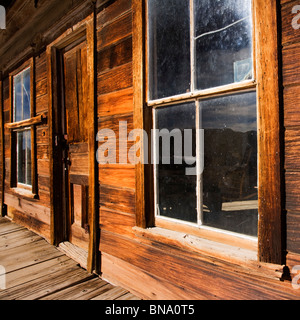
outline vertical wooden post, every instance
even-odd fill
[[[31,161],[32,183],[32,193],[37,196],[38,192],[38,181],[37,166],[36,133],[36,127],[34,124],[31,128]],[[30,102],[31,118],[34,118],[36,115],[36,103],[35,76],[36,71],[35,68],[35,57],[33,57],[30,61]]]
[[[98,168],[96,158],[96,133],[97,119],[96,78],[96,72],[97,68],[96,63],[96,11],[94,10],[93,17],[87,22],[86,29],[88,52],[87,51],[88,59],[89,93],[89,117],[88,121],[89,125],[88,141],[89,145],[89,191],[90,195],[89,208],[89,220],[90,230],[89,249],[87,265],[87,270],[91,273],[94,269],[97,271],[97,266],[99,246],[98,240],[99,236],[99,203],[98,198],[99,194],[98,181]]]
[[[65,222],[62,208],[62,184],[61,180],[62,170],[62,155],[61,146],[55,146],[55,136],[60,133],[60,116],[58,110],[59,106],[58,99],[58,72],[57,49],[53,46],[49,46],[47,49],[47,68],[48,90],[49,108],[48,112],[49,136],[49,148],[50,170],[50,240],[51,244],[56,245],[65,240],[64,235]]]
[[[152,109],[145,106],[145,94],[146,89],[145,76],[145,59],[146,55],[145,50],[145,1],[137,0],[133,0],[132,4],[133,14],[133,78],[134,124],[134,129],[144,129],[148,134],[148,146],[144,144],[146,143],[141,136],[141,159],[144,159],[144,148],[148,148],[148,154],[151,155],[151,147],[150,134],[152,126]],[[148,164],[140,163],[136,165],[136,224],[138,227],[145,228],[154,225],[154,212],[153,189],[153,167],[150,163]]]
[[[259,217],[258,236],[259,242],[258,255],[260,261],[279,264],[283,263],[283,244],[282,193],[281,129],[280,120],[280,96],[279,75],[279,45],[277,27],[278,27],[277,12],[277,5],[275,5],[273,0],[258,1],[254,1],[255,27],[255,38],[256,70],[258,106],[258,137],[259,141],[258,145],[259,177]]]
[[[144,129],[144,82],[143,78],[144,72],[144,43],[143,12],[143,1],[139,0],[133,0],[132,4],[133,16],[133,83],[134,123],[134,129]],[[146,228],[145,209],[145,185],[144,181],[145,175],[145,169],[142,163],[136,164],[136,225],[143,228]],[[142,140],[141,145],[141,152],[142,152],[144,144]]]
[[[5,182],[5,166],[4,145],[4,128],[3,109],[4,105],[3,104],[3,85],[2,72],[0,72],[0,149],[0,165],[1,169],[0,173],[1,179],[1,187],[0,185],[1,191],[1,196],[0,200],[1,204],[0,211],[0,216],[4,216],[3,208],[4,202],[4,192],[5,186],[4,188]]]

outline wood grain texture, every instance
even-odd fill
[[[132,82],[132,63],[130,62],[128,63],[120,66],[113,69],[113,70],[105,72],[98,76],[98,93],[101,94],[105,94],[107,93],[132,87],[133,83]]]
[[[184,292],[178,289],[182,288],[187,291],[186,298],[193,296],[198,297],[202,296],[202,299],[253,299],[273,299],[277,296],[280,299],[287,299],[293,295],[296,300],[299,294],[291,289],[290,283],[284,283],[280,281],[259,276],[259,273],[255,276],[252,272],[245,264],[238,266],[219,264],[220,261],[199,255],[197,257],[194,255],[190,256],[176,247],[164,246],[160,243],[156,243],[154,248],[153,241],[146,243],[142,240],[138,243],[132,240],[126,239],[108,231],[101,232],[100,250],[123,261],[128,262],[126,270],[128,273],[128,268],[133,267],[132,272],[140,269],[141,278],[143,273],[147,273],[151,275],[151,281],[148,277],[149,282],[144,282],[144,287],[151,287],[154,293],[158,290],[159,286],[153,278],[161,278],[163,283],[166,281],[179,290],[172,293],[181,297]],[[131,287],[139,288],[139,285],[132,283]],[[153,294],[150,299],[156,298]],[[223,285],[218,286],[216,282]],[[166,300],[171,296],[167,295]],[[152,259],[154,255],[157,259]]]
[[[287,223],[286,227],[287,247],[288,252],[300,253],[300,231],[298,227],[299,223],[300,202],[298,198],[298,194],[299,168],[298,162],[300,152],[299,139],[300,130],[299,123],[300,118],[299,115],[299,75],[300,70],[299,57],[300,53],[299,40],[299,30],[295,30],[292,25],[292,21],[295,16],[292,12],[293,7],[299,4],[293,0],[291,1],[281,1],[282,7],[281,15],[282,17],[282,33],[283,55],[283,70],[284,92],[284,114],[285,136],[285,165],[286,171],[285,175],[286,195]]]
[[[3,111],[4,107],[3,102],[4,104],[3,93],[3,85],[2,72],[0,72],[0,207],[0,217],[4,216],[4,209],[3,211],[4,205],[4,198],[5,178],[5,159],[4,140],[4,115]]]
[[[97,32],[97,51],[101,50],[105,47],[113,44],[131,35],[132,31],[132,14],[130,9],[126,14],[122,15],[118,18],[105,25],[104,26],[99,28]]]
[[[100,184],[102,184],[113,187],[118,187],[122,186],[124,188],[135,190],[135,170],[133,165],[133,167],[128,165],[107,165],[105,166],[100,166],[99,169],[99,180]],[[100,197],[101,199],[101,194]]]
[[[288,212],[287,217],[287,250],[290,252],[296,253],[300,253],[299,247],[300,239],[300,211],[296,212]]]
[[[100,206],[109,209],[117,211],[134,215],[135,213],[135,192],[131,189],[127,189],[120,187],[115,187],[109,186],[102,184],[100,187],[101,198],[100,199]]]
[[[282,2],[283,6],[282,7],[281,13],[282,23],[282,42],[283,46],[286,46],[295,43],[299,43],[300,37],[300,35],[299,30],[295,30],[292,25],[292,22],[293,18],[297,15],[292,13],[292,10],[294,6],[299,5],[299,3],[297,0],[293,0],[288,2],[289,1]]]
[[[20,128],[29,127],[35,125],[39,125],[45,122],[47,118],[47,116],[46,114],[42,114],[37,116],[30,118],[32,119],[25,120],[18,122],[9,123],[5,124],[5,127],[9,129],[16,129]]]
[[[131,10],[132,1],[130,0],[118,0],[120,1],[115,1],[108,6],[106,7],[97,14],[97,29],[101,29],[106,25],[125,15],[129,10]]]
[[[300,154],[300,127],[295,127],[291,128],[287,128],[285,132],[285,168],[290,172],[296,171],[300,170],[299,158]]]
[[[135,225],[135,215],[130,214],[126,214],[109,209],[103,207],[101,208],[100,209],[100,226],[101,230],[104,230],[109,231],[128,238],[133,237],[133,231],[132,229]]]
[[[258,95],[258,136],[259,141],[258,145],[259,179],[259,230],[258,234],[259,242],[259,257],[261,261],[266,262],[279,264],[283,262],[282,215],[282,190],[281,143],[280,110],[280,104],[279,67],[278,34],[274,28],[277,24],[277,10],[272,1],[268,0],[263,2],[255,1],[256,32],[255,35],[256,44],[255,48],[256,62],[257,93]]]
[[[145,92],[146,88],[145,63],[146,56],[145,43],[145,23],[144,19],[145,15],[144,1],[133,0],[133,71],[134,101],[134,129],[143,129],[148,133],[148,137],[152,137],[150,133],[153,127],[152,118],[152,109],[145,106]],[[153,166],[140,163],[136,165],[136,225],[144,228],[154,226],[154,187]],[[141,140],[141,158],[144,158],[145,141]],[[150,154],[151,154],[150,146],[152,141],[149,141],[148,146]]]
[[[300,265],[300,254],[296,254],[291,252],[289,252],[287,256],[287,265],[291,271],[294,266]]]
[[[298,182],[300,178],[300,172],[286,172],[286,208],[288,211],[295,212],[300,211],[300,198],[298,186]]]
[[[1,249],[0,256],[1,262],[5,267],[7,272],[6,277],[6,289],[0,291],[0,300],[89,300],[93,299],[98,300],[108,299],[129,300],[138,298],[123,288],[114,286],[95,275],[90,274],[77,264],[84,265],[86,258],[86,252],[84,252],[66,242],[62,243],[59,248],[55,248],[48,244],[44,239],[30,231],[19,225],[12,223],[6,219],[0,219],[0,245]]]
[[[286,86],[284,89],[284,124],[286,128],[289,127],[300,126],[300,111],[299,113],[300,105],[300,98],[299,100],[300,92],[300,86],[296,85],[298,86]]]
[[[284,86],[290,85],[293,84],[299,84],[300,60],[299,61],[300,53],[300,47],[298,43],[283,48],[282,52],[283,56],[283,82]]]
[[[106,94],[101,95],[99,94],[97,99],[98,101],[98,117],[106,117],[124,114],[133,113],[133,88],[123,89],[118,91]]]
[[[126,38],[122,41],[107,48],[105,48],[97,53],[97,70],[98,74],[100,74],[116,67],[127,63],[132,61],[132,36]]]

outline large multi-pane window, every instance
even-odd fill
[[[147,105],[153,109],[155,140],[159,154],[155,156],[157,162],[154,166],[155,204],[156,218],[176,221],[208,228],[215,228],[251,236],[257,236],[258,222],[257,165],[257,114],[253,56],[253,17],[251,0],[147,0],[148,22],[148,92]],[[171,149],[169,160],[165,159],[165,134],[169,134],[170,142],[167,147]]]
[[[16,140],[16,168],[17,184],[30,185],[32,184],[31,163],[31,128],[22,127],[15,130]],[[13,81],[13,89],[14,93],[13,106],[13,118],[14,122],[20,122],[25,120],[30,119],[31,115],[30,90],[30,68],[29,68],[14,76]]]

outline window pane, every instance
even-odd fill
[[[18,179],[18,183],[26,184],[26,141],[24,136],[24,132],[18,132],[17,135],[17,157]]]
[[[156,133],[156,144],[159,137],[159,163],[156,167],[157,173],[156,181],[157,185],[157,194],[156,192],[158,215],[196,223],[197,219],[196,188],[196,174],[190,175],[188,170],[196,166],[195,159],[196,153],[195,148],[196,144],[195,123],[195,103],[190,103],[170,107],[162,108],[156,110],[156,128],[160,131]]]
[[[18,75],[14,77],[14,96],[15,94],[14,101],[14,121],[17,122],[31,118],[30,117],[30,69],[27,69]]]
[[[206,0],[195,0],[195,15],[196,67],[197,89],[204,89],[219,86],[251,79],[253,78],[252,69],[252,25],[251,0],[220,0],[216,1]]]
[[[14,78],[14,121],[17,122],[22,120],[22,77],[23,76],[19,75]]]
[[[189,1],[175,0],[153,0],[148,2],[149,8],[149,65],[150,99],[156,99],[188,92],[190,91],[190,36]]]
[[[202,119],[202,126],[204,130],[204,161],[203,184],[203,217],[205,225],[240,233],[255,236],[257,235],[258,216],[257,171],[257,133],[256,110],[256,93],[252,92],[201,101]]]
[[[27,69],[23,74],[23,120],[29,119],[30,117],[30,69]]]
[[[29,129],[30,130],[21,131],[17,133],[17,170],[18,183],[29,185],[31,185],[32,181],[31,174],[31,130]]]
[[[26,133],[26,183],[27,185],[31,185],[32,184],[31,165],[31,130],[27,130]]]

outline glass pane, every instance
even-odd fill
[[[27,185],[31,185],[32,184],[31,171],[31,130],[27,130],[26,133],[26,183]]]
[[[19,75],[15,77],[14,78],[14,121],[17,122],[22,120],[22,77],[23,76]]]
[[[148,2],[149,8],[149,65],[150,99],[156,99],[183,93],[190,92],[190,36],[189,1],[175,0],[153,0]]]
[[[23,74],[23,120],[29,119],[30,117],[30,69],[27,69]]]
[[[196,153],[195,149],[196,143],[195,125],[196,121],[195,108],[195,103],[190,103],[170,107],[162,108],[156,110],[156,127],[158,132],[156,132],[156,147],[159,146],[157,152],[159,156],[159,164],[156,166],[157,174],[156,180],[157,184],[157,209],[159,215],[186,221],[197,223],[196,185],[196,175],[189,172],[196,166],[195,159]]]
[[[251,79],[253,78],[252,67],[252,25],[251,0],[220,0],[216,1],[206,0],[195,0],[195,25],[196,67],[197,89],[204,89],[219,86]]]
[[[17,169],[18,183],[26,184],[26,140],[24,134],[24,132],[18,132],[17,135]]]
[[[256,93],[252,92],[201,101],[202,119],[202,126],[204,130],[204,161],[203,184],[203,221],[205,225],[253,236],[257,236],[258,214],[257,171],[257,132],[256,109]]]
[[[27,131],[22,131],[17,133],[17,171],[18,183],[29,185],[31,185],[32,181],[31,174],[31,130],[25,130]]]

